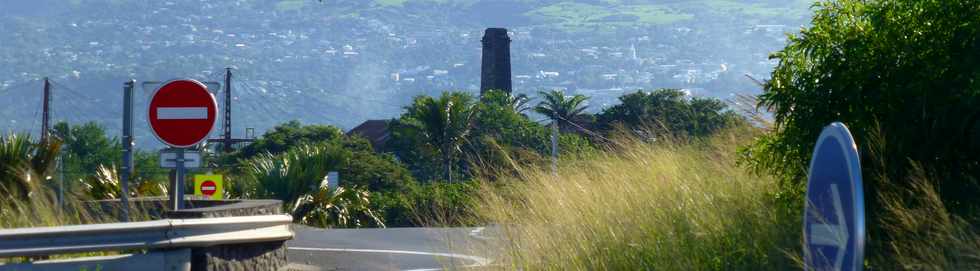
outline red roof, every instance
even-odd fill
[[[390,137],[390,133],[388,130],[388,126],[389,120],[368,120],[350,130],[346,134],[349,136],[354,135],[358,135],[367,139],[370,141],[375,150],[382,150]]]

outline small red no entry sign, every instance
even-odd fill
[[[206,139],[214,127],[216,121],[217,107],[215,99],[203,84],[198,81],[189,79],[178,79],[166,82],[156,89],[150,99],[147,118],[154,135],[164,143],[172,147],[183,148],[195,145]]]
[[[211,196],[217,191],[217,187],[215,182],[210,180],[207,180],[201,184],[201,188],[200,189],[202,194],[203,194],[210,197]]]

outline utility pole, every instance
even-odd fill
[[[231,81],[233,76],[231,67],[226,68],[224,96],[224,100],[223,123],[222,122],[223,133],[222,137],[218,139],[208,139],[208,143],[220,143],[222,146],[222,151],[224,154],[228,154],[234,151],[234,144],[239,143],[245,143],[254,141],[254,139],[246,138],[237,139],[232,137],[232,89]]]
[[[230,67],[226,68],[225,85],[225,93],[224,116],[223,131],[225,143],[223,145],[223,149],[225,153],[230,153],[232,150],[232,146],[231,141],[232,137],[231,122],[231,101],[232,97],[231,92],[231,79],[232,75]]]
[[[121,195],[120,197],[122,206],[122,222],[129,222],[128,184],[134,172],[133,151],[134,143],[132,122],[133,120],[133,95],[135,80],[130,80],[124,83],[123,126],[123,134],[122,138],[123,154],[122,169],[120,173]]]
[[[43,113],[42,117],[41,142],[47,142],[49,133],[50,123],[50,103],[51,95],[50,91],[51,86],[48,77],[44,77],[42,109]]]
[[[58,209],[58,214],[62,214],[64,210],[64,191],[65,187],[64,172],[64,156],[63,152],[60,152],[58,158],[56,159],[57,163],[58,177],[58,193],[57,197]]]
[[[559,133],[558,120],[553,120],[551,124],[552,133],[551,138],[551,142],[552,170],[554,175],[557,176],[558,174],[558,141]]]

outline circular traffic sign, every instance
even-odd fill
[[[861,270],[863,266],[865,239],[865,216],[861,168],[856,145],[847,127],[843,123],[835,122],[825,127],[818,139],[811,161],[807,186],[803,228],[804,244],[803,244],[805,270]]]
[[[208,180],[201,183],[201,185],[200,190],[202,194],[209,197],[213,195],[214,195],[217,190],[217,186],[215,182],[210,180]]]
[[[150,98],[147,117],[151,130],[158,139],[169,146],[180,148],[186,148],[197,144],[206,139],[216,124],[217,106],[214,96],[207,90],[205,85],[195,80],[187,79],[178,79],[166,82],[154,91]]]

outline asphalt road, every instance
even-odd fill
[[[303,270],[454,270],[485,266],[492,264],[492,259],[484,253],[480,253],[482,245],[495,240],[487,235],[494,231],[481,228],[414,228],[362,229],[323,229],[294,225],[295,238],[288,242],[288,258],[291,265]]]

